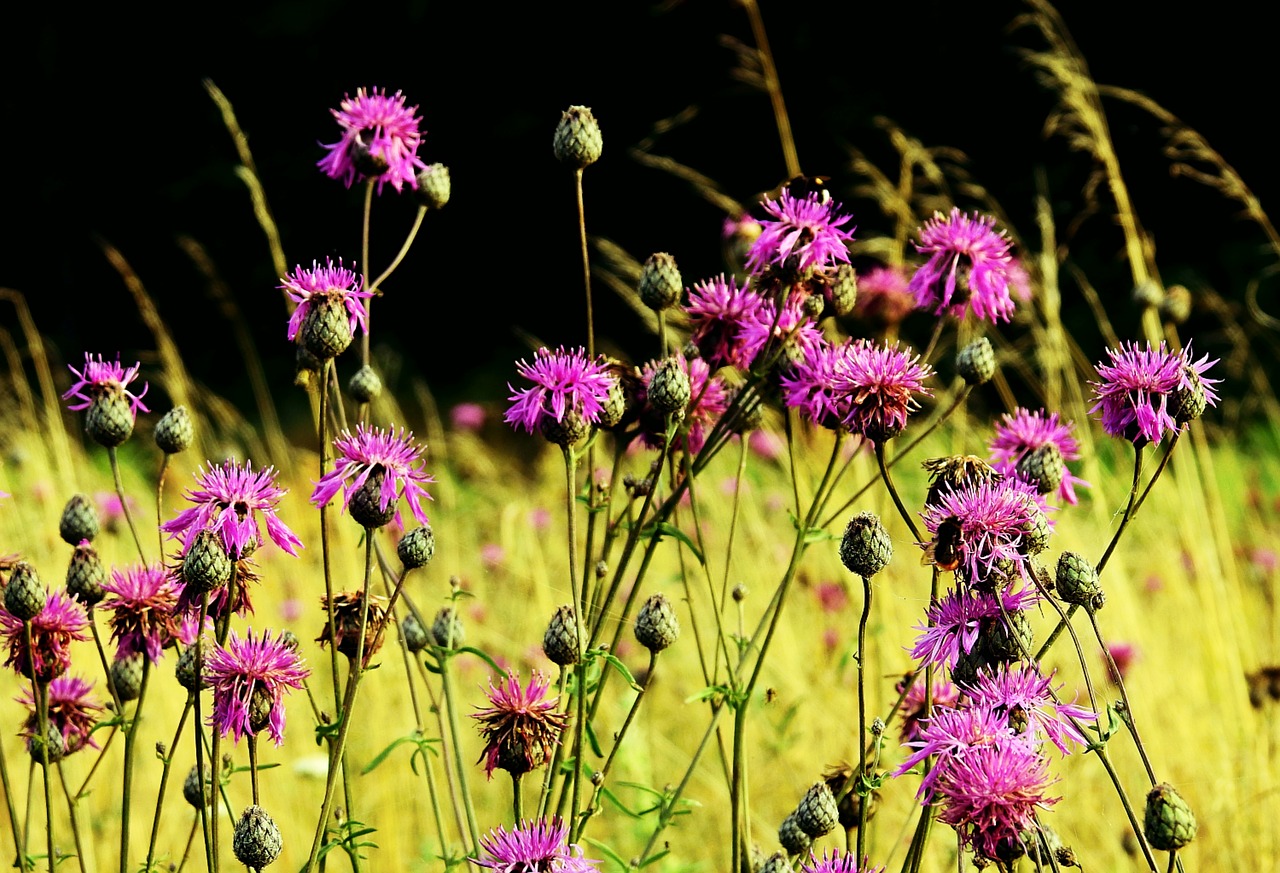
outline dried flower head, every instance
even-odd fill
[[[416,114],[417,107],[408,107],[400,90],[388,97],[384,88],[369,91],[361,87],[354,98],[346,94],[339,108],[330,111],[343,131],[339,142],[323,145],[329,152],[317,164],[329,178],[342,179],[348,188],[356,181],[376,178],[379,194],[384,184],[389,183],[399,192],[406,183],[412,190],[417,188],[416,173],[426,165],[416,154],[421,142],[420,119]]]
[[[761,220],[762,231],[751,247],[747,259],[747,269],[753,273],[759,273],[769,266],[799,272],[828,267],[848,260],[847,244],[853,240],[853,229],[842,229],[853,217],[840,212],[841,206],[823,192],[813,191],[802,197],[795,197],[785,188],[777,200],[765,199],[762,204],[764,211],[771,217]]]
[[[1075,424],[1062,421],[1057,413],[1049,413],[1042,409],[1034,412],[1019,407],[1012,414],[1006,413],[995,426],[995,435],[988,446],[994,468],[1005,476],[1013,476],[1020,462],[1030,453],[1050,444],[1057,448],[1063,461],[1074,461],[1080,459],[1079,445],[1072,433]],[[1066,469],[1057,488],[1058,495],[1067,504],[1076,505],[1075,485],[1089,487],[1087,483]]]
[[[92,748],[99,748],[90,734],[97,721],[97,713],[103,712],[103,707],[89,696],[93,685],[80,677],[63,675],[53,679],[48,685],[48,720],[51,726],[61,734],[66,755],[72,753],[87,745]],[[29,737],[37,734],[36,702],[28,686],[16,700],[30,711],[24,725],[24,734]]]
[[[523,821],[509,831],[500,825],[480,840],[480,847],[485,853],[484,857],[472,859],[477,865],[502,873],[592,873],[599,861],[585,858],[580,845],[567,843],[568,827],[560,818]]]
[[[406,500],[414,517],[422,524],[428,524],[428,519],[422,505],[422,499],[433,499],[423,486],[436,481],[422,469],[424,446],[414,443],[412,432],[372,427],[360,423],[354,435],[347,431],[335,438],[333,445],[336,453],[334,469],[322,476],[311,495],[311,504],[325,506],[342,488],[344,510],[349,509],[353,498],[371,479],[377,486],[377,494],[369,495],[383,511],[390,510],[401,497]],[[399,511],[397,507],[393,515],[399,524]]]
[[[46,683],[63,674],[70,665],[70,644],[74,641],[84,641],[90,638],[84,631],[88,626],[88,619],[84,607],[61,589],[49,593],[43,609],[30,621],[31,643],[29,648],[24,631],[24,622],[0,608],[0,636],[9,650],[5,665],[13,667],[21,675]]]
[[[161,658],[163,648],[171,644],[177,633],[179,618],[176,608],[180,587],[161,565],[136,565],[112,571],[112,579],[101,587],[108,595],[100,607],[111,612],[112,639],[117,643],[115,658],[120,659],[142,651],[153,664]]]
[[[296,556],[302,542],[276,515],[278,501],[288,491],[275,485],[276,470],[271,466],[254,472],[249,461],[242,467],[230,460],[221,465],[199,470],[196,475],[198,488],[187,492],[186,496],[194,505],[160,527],[173,538],[182,536],[184,551],[190,548],[199,530],[210,529],[218,533],[230,557],[235,559],[251,552],[264,541],[258,520],[260,515],[271,540],[288,554]]]
[[[1100,381],[1088,383],[1093,387],[1096,402],[1089,412],[1100,412],[1103,429],[1110,435],[1126,439],[1138,445],[1157,442],[1167,433],[1175,432],[1180,428],[1169,409],[1171,396],[1180,389],[1193,387],[1198,382],[1209,405],[1216,405],[1217,395],[1211,386],[1221,381],[1204,378],[1203,373],[1217,361],[1209,361],[1207,356],[1192,362],[1190,342],[1182,352],[1170,352],[1163,341],[1154,349],[1149,342],[1143,350],[1135,343],[1122,343],[1120,350],[1108,349],[1109,364],[1097,364]]]
[[[534,670],[527,685],[522,686],[514,674],[506,677],[495,687],[491,681],[488,696],[490,705],[472,715],[479,723],[486,745],[479,760],[484,762],[486,773],[491,779],[493,769],[502,769],[514,775],[521,775],[545,764],[559,740],[568,716],[557,711],[557,698],[547,698],[550,678]]]
[[[333,595],[333,625],[328,624],[329,600],[327,595],[322,595],[320,602],[325,612],[326,622],[321,634],[315,641],[323,645],[333,644],[338,651],[353,661],[360,656],[362,614],[365,610],[365,591],[341,592]],[[383,633],[386,623],[386,610],[383,598],[373,595],[369,599],[363,642],[364,665],[379,650],[383,642]]]
[[[204,678],[213,690],[214,707],[210,722],[223,736],[231,735],[236,743],[245,733],[252,736],[266,728],[277,746],[282,743],[285,718],[283,696],[287,689],[300,689],[309,673],[295,649],[278,638],[273,640],[269,630],[257,638],[250,629],[242,640],[232,629],[225,647],[215,647],[204,653]]]
[[[929,260],[917,269],[909,284],[909,289],[915,296],[917,308],[932,309],[935,315],[949,314],[961,319],[971,310],[976,317],[994,322],[1008,320],[1015,307],[1009,292],[1010,245],[1004,231],[995,231],[995,218],[976,214],[967,217],[954,207],[947,217],[938,212],[920,230],[919,252],[930,255]]]
[[[597,423],[609,398],[610,389],[616,381],[601,358],[590,359],[583,348],[571,350],[559,347],[554,352],[546,348],[537,349],[531,364],[521,359],[516,365],[519,375],[533,383],[531,387],[518,390],[509,384],[511,404],[503,419],[515,428],[531,433],[542,431],[550,424],[562,424],[568,416],[576,417],[587,427]]]

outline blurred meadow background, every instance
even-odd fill
[[[179,512],[199,466],[233,459],[279,470],[280,516],[306,545],[299,558],[263,551],[252,627],[291,628],[319,691],[327,687],[319,517],[307,501],[320,470],[316,388],[297,385],[280,276],[317,258],[359,259],[361,196],[316,171],[339,99],[361,86],[401,90],[424,118],[423,159],[449,165],[454,187],[373,309],[372,358],[385,386],[366,419],[409,428],[425,446],[436,554],[404,592],[428,621],[458,587],[466,642],[517,673],[556,672],[540,645],[548,617],[569,598],[563,461],[557,447],[503,423],[515,363],[541,345],[582,344],[585,323],[572,174],[551,157],[551,134],[565,106],[591,105],[603,131],[604,155],[584,176],[598,349],[638,365],[660,354],[654,318],[634,296],[641,263],[655,250],[673,253],[687,284],[741,267],[741,253],[720,231],[803,168],[855,215],[854,267],[918,263],[915,229],[936,210],[979,209],[1008,229],[1031,286],[1009,325],[985,326],[1000,372],[894,469],[913,513],[928,487],[920,460],[986,452],[993,420],[1019,406],[1059,411],[1082,444],[1080,504],[1059,511],[1051,551],[1102,552],[1126,504],[1133,454],[1090,416],[1093,363],[1124,339],[1163,340],[1216,358],[1221,401],[1190,429],[1106,569],[1106,640],[1133,653],[1126,680],[1148,754],[1198,813],[1199,837],[1179,855],[1191,870],[1271,869],[1280,855],[1280,635],[1273,596],[1280,563],[1280,411],[1275,396],[1280,240],[1266,211],[1280,198],[1273,153],[1228,95],[1275,83],[1247,11],[1182,22],[1154,3],[1048,5],[1037,0],[967,10],[930,2],[903,12],[854,4],[570,4],[508,11],[483,22],[464,3],[383,8],[277,3],[180,27],[162,44],[140,42],[130,10],[88,11],[75,21],[42,20],[9,66],[6,115],[24,119],[2,145],[15,176],[0,281],[5,426],[0,443],[0,553],[19,553],[57,587],[70,553],[57,524],[71,494],[92,496],[106,528],[95,544],[109,566],[136,559],[128,528],[112,512],[113,470],[61,399],[84,350],[141,361],[151,409],[119,451],[124,485],[154,560],[159,414],[184,403],[195,417],[195,444],[168,464],[158,517]],[[622,870],[654,832],[653,798],[677,785],[708,721],[703,660],[713,653],[710,592],[742,585],[742,599],[724,612],[730,635],[755,628],[791,555],[796,505],[811,495],[832,450],[832,434],[772,411],[748,443],[715,457],[674,522],[689,538],[665,537],[643,583],[675,601],[685,634],[663,658],[609,780],[617,798],[587,830],[586,854]],[[833,518],[805,554],[751,711],[749,827],[768,856],[781,821],[825,768],[858,758],[855,650],[863,592],[836,552],[844,522],[863,509],[883,517],[897,557],[877,578],[864,666],[869,714],[888,715],[930,597],[915,538],[878,487]],[[367,870],[441,870],[445,865],[422,766],[400,738],[447,732],[426,696],[411,707],[393,631],[368,681],[348,750],[359,819],[370,826]],[[285,838],[278,869],[303,867],[324,784],[325,754],[306,695],[292,694],[284,745],[261,744],[263,798]],[[1144,869],[1126,819],[1098,762],[1080,753],[1053,764],[1062,800],[1045,817],[1090,871]],[[694,772],[654,870],[729,869],[724,734]],[[151,749],[172,739],[186,692],[171,680],[172,652],[155,671],[135,769],[135,845],[145,838],[162,766]],[[17,811],[40,846],[40,774],[23,747],[19,676],[0,675],[0,733]],[[113,869],[118,851],[120,754],[113,752],[79,805],[86,869]],[[908,846],[915,788],[888,783],[867,841],[871,862],[899,870]],[[186,742],[177,751],[157,857],[177,865],[194,825],[179,785],[194,759]],[[958,392],[953,357],[973,335],[963,323],[936,344],[933,390],[904,436],[941,414]],[[459,757],[470,766],[485,748],[469,719],[494,673],[484,659],[456,657],[463,726]],[[389,192],[377,200],[369,262],[392,260],[417,206]],[[336,588],[357,588],[363,569],[361,527],[333,512],[329,532]],[[850,316],[831,329],[928,346],[935,317],[917,312],[890,324]],[[510,820],[510,783],[469,766],[481,831]],[[879,475],[866,450],[850,455],[833,502],[838,506]],[[1078,622],[1080,649],[1102,699],[1117,696],[1087,622]],[[1075,651],[1062,640],[1045,660],[1070,699],[1083,682]],[[596,714],[599,737],[620,729],[632,700],[620,681]],[[1113,763],[1136,799],[1147,787],[1141,760],[1118,741]],[[953,835],[938,825],[922,870],[956,869]],[[649,656],[626,631],[613,653],[639,677]],[[653,455],[631,452],[617,471],[643,480]],[[74,788],[95,760],[82,751],[63,765]],[[227,791],[235,810],[249,803],[249,783],[237,773]],[[359,365],[355,348],[336,359],[343,385]],[[1049,610],[1031,618],[1040,642],[1057,621]],[[773,52],[765,59],[751,13],[760,13]],[[885,767],[902,760],[890,719]],[[845,848],[841,830],[814,848]],[[0,855],[15,850],[4,818]],[[447,813],[455,850],[467,842]],[[792,135],[780,134],[779,92]]]

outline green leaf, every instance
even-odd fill
[[[507,671],[498,664],[493,658],[483,651],[472,646],[465,646],[457,649],[458,654],[465,652],[475,655],[487,663],[504,679],[508,676]]]
[[[683,543],[693,554],[699,563],[705,566],[705,561],[701,552],[688,535],[667,521],[661,521],[641,533],[647,536],[656,536],[660,539],[665,536],[673,537]]]
[[[603,649],[594,649],[588,652],[588,658],[601,658],[616,670],[631,687],[635,691],[642,692],[643,688],[636,683],[633,675],[622,661],[610,652]]]
[[[621,870],[626,870],[630,869],[630,864],[619,856],[619,855],[606,845],[594,839],[585,837],[579,837],[582,841],[587,843],[595,848],[609,859],[618,865]]]
[[[670,849],[665,849],[640,861],[638,868],[644,868],[662,859],[670,853]]]
[[[372,760],[366,767],[361,770],[361,775],[366,775],[373,771],[385,761],[396,748],[406,743],[416,743],[416,737],[411,735],[398,738],[392,742],[377,755]]]
[[[838,539],[835,535],[825,529],[819,528],[810,528],[805,531],[803,539],[804,544],[808,545]]]
[[[593,753],[599,757],[604,757],[604,755],[594,729],[589,721],[585,721],[584,728],[584,732],[590,744]]]
[[[621,812],[631,818],[638,819],[642,817],[642,813],[637,812],[630,809],[621,801],[613,791],[606,787],[601,786],[600,791],[604,798],[614,805]]]

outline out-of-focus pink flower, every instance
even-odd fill
[[[1118,684],[1117,675],[1119,680],[1127,680],[1130,669],[1139,657],[1139,650],[1134,644],[1123,642],[1108,643],[1106,650],[1110,656],[1110,660],[1104,656],[1102,659],[1107,671],[1109,681],[1113,684]],[[1114,661],[1115,668],[1114,672],[1110,661]]]
[[[917,269],[909,284],[918,308],[931,310],[936,315],[949,314],[959,319],[971,312],[978,318],[993,322],[1008,321],[1014,308],[1008,286],[1009,242],[1003,231],[996,232],[994,217],[977,215],[967,216],[954,207],[948,217],[936,212],[920,231],[919,252],[930,255],[928,262]]]
[[[759,457],[769,461],[776,461],[785,454],[785,445],[782,439],[776,434],[770,431],[762,429],[755,429],[750,432],[747,438],[749,450]]]
[[[840,612],[847,607],[849,599],[844,587],[833,581],[823,581],[813,587],[813,592],[823,611],[830,613]]]
[[[502,566],[505,561],[506,557],[505,549],[499,544],[495,543],[486,543],[481,546],[480,554],[483,565],[489,570],[493,570]]]
[[[459,431],[474,432],[480,430],[486,422],[487,414],[484,406],[474,402],[463,402],[453,406],[450,411],[450,420],[452,428]]]

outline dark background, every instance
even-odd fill
[[[147,360],[154,343],[94,240],[97,234],[119,248],[145,283],[198,377],[248,410],[252,406],[228,324],[175,239],[187,234],[204,244],[253,331],[274,383],[288,386],[293,366],[278,282],[244,187],[234,175],[236,152],[200,79],[211,77],[231,100],[250,141],[291,264],[358,255],[362,194],[322,175],[314,165],[339,132],[328,110],[360,86],[401,90],[419,109],[427,132],[419,156],[452,168],[453,202],[427,219],[420,239],[374,309],[374,343],[389,343],[444,401],[502,398],[516,358],[528,354],[520,330],[550,344],[581,344],[584,332],[571,177],[551,156],[551,136],[561,111],[572,103],[592,106],[604,130],[605,156],[585,174],[588,230],[616,240],[639,258],[659,249],[675,254],[687,283],[721,272],[720,213],[677,180],[634,163],[626,153],[658,121],[696,103],[698,118],[660,140],[656,148],[710,175],[743,203],[784,180],[785,171],[767,97],[731,77],[735,60],[720,34],[751,43],[746,14],[729,0],[664,5],[618,2],[518,4],[295,2],[189,5],[156,12],[105,4],[83,9],[55,6],[11,27],[4,57],[2,160],[8,228],[0,239],[0,284],[23,291],[61,362],[79,362],[84,350]],[[928,145],[951,145],[969,154],[971,172],[1002,204],[1015,231],[1033,242],[1034,172],[1046,166],[1061,225],[1078,212],[1089,162],[1040,132],[1053,103],[1013,51],[1039,42],[1032,31],[1005,32],[1023,3],[776,3],[762,4],[805,172],[833,175],[835,189],[847,180],[848,144],[895,165],[874,117],[885,114]],[[1206,136],[1268,206],[1280,200],[1271,127],[1277,83],[1272,28],[1245,3],[1218,3],[1195,19],[1174,17],[1170,3],[1063,2],[1062,13],[1098,81],[1142,90]],[[1155,239],[1164,279],[1213,288],[1229,300],[1242,300],[1244,283],[1274,262],[1258,229],[1237,219],[1235,206],[1185,180],[1170,179],[1155,121],[1113,104],[1110,119],[1138,211]],[[1118,229],[1103,215],[1082,226],[1070,249],[1106,299],[1127,300],[1130,285]],[[394,254],[416,210],[412,200],[389,189],[375,201],[373,267],[377,270]],[[652,353],[614,293],[596,284],[598,334],[638,359]],[[876,210],[849,200],[865,235],[889,230]],[[1134,336],[1136,327],[1117,304],[1117,331]],[[1068,319],[1085,308],[1066,288]],[[906,325],[908,336],[928,331],[923,321]],[[16,332],[11,309],[0,323]]]

